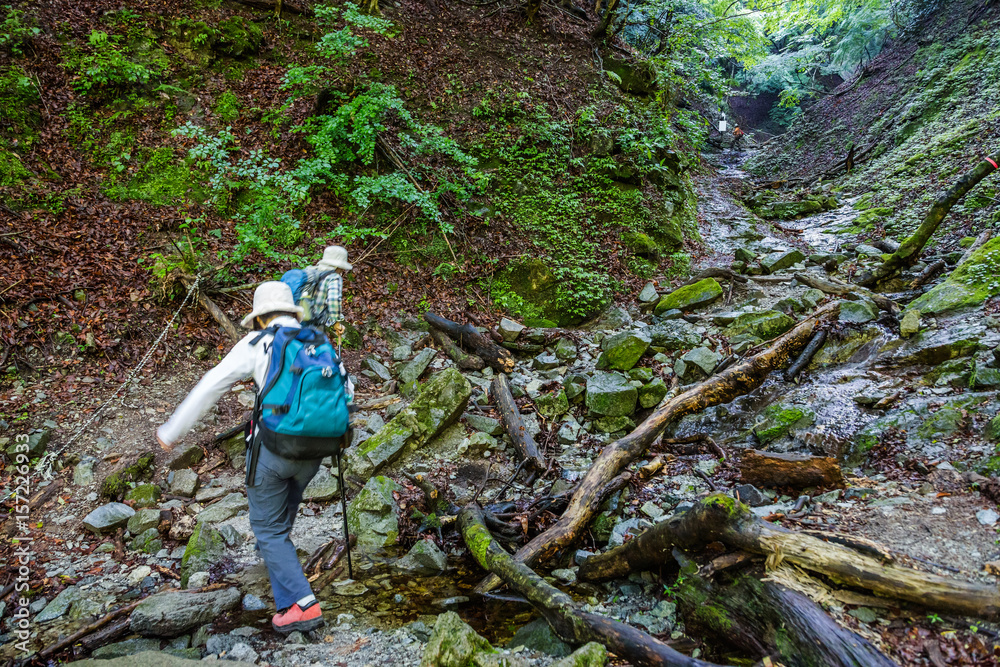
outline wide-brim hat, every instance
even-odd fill
[[[319,267],[333,269],[342,269],[346,271],[352,270],[352,265],[347,261],[348,255],[346,248],[339,246],[330,246],[325,248],[323,256],[317,265]]]
[[[276,312],[293,313],[300,321],[305,309],[296,305],[291,289],[288,284],[278,281],[269,281],[261,284],[255,291],[253,301],[253,308],[251,313],[244,317],[241,323],[244,328],[251,328],[254,318]]]

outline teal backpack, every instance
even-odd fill
[[[324,333],[310,327],[274,327],[263,330],[250,344],[256,345],[264,335],[273,334],[271,356],[263,386],[257,396],[253,419],[262,444],[275,454],[292,460],[307,460],[339,455],[349,424],[349,413],[346,375],[341,372],[340,358]]]

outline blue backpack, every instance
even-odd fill
[[[273,334],[270,362],[254,411],[253,422],[258,425],[261,443],[274,453],[292,460],[311,460],[339,454],[349,426],[349,411],[347,397],[346,377],[341,371],[340,359],[325,334],[310,327],[273,327],[264,330],[250,344],[255,345],[265,334]]]
[[[303,324],[307,325],[316,323],[322,325],[321,319],[325,319],[326,310],[325,303],[321,301],[319,309],[316,305],[315,292],[323,283],[326,278],[336,270],[331,270],[316,274],[313,280],[310,280],[310,273],[303,269],[292,269],[284,273],[280,280],[289,286],[292,292],[293,299],[297,305],[304,308],[302,320]]]

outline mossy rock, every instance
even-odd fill
[[[431,636],[427,643],[419,667],[476,667],[477,656],[497,653],[487,640],[480,636],[454,612],[447,612],[438,616]]]
[[[264,41],[262,28],[255,23],[240,16],[234,16],[220,22],[216,27],[216,40],[212,48],[218,54],[235,58],[246,58],[258,54]]]
[[[815,368],[841,364],[851,361],[853,356],[866,345],[879,338],[882,332],[877,326],[869,326],[863,329],[848,329],[843,337],[829,336],[823,347],[819,350],[810,363],[809,368]]]
[[[660,249],[657,243],[647,234],[640,232],[628,232],[622,235],[622,244],[637,256],[656,259],[660,253]]]
[[[553,392],[539,396],[535,401],[536,406],[540,415],[548,419],[556,419],[569,411],[569,400],[566,394],[565,390],[561,389],[557,392]]]
[[[649,63],[645,61],[633,62],[616,57],[609,52],[604,52],[603,57],[603,63],[605,70],[612,72],[615,76],[612,80],[623,92],[638,95],[650,95],[658,89],[656,69]]]
[[[968,260],[950,274],[946,280],[912,302],[907,308],[919,310],[923,314],[937,314],[981,305],[989,297],[1000,293],[1000,284],[995,276],[1000,275],[1000,236],[989,241],[973,253]]]
[[[138,551],[150,554],[155,554],[163,548],[163,543],[156,528],[148,528],[133,539],[129,547],[134,551]]]
[[[769,340],[786,332],[794,326],[795,320],[784,313],[771,310],[758,312],[741,314],[724,330],[724,334],[731,337],[742,335],[754,336],[763,340]]]
[[[347,522],[351,533],[357,536],[357,544],[359,548],[369,547],[378,548],[394,545],[398,539],[400,509],[392,494],[403,491],[403,488],[390,479],[382,476],[376,476],[369,479],[365,486],[349,504],[347,512]]]
[[[786,406],[779,404],[774,404],[766,408],[762,413],[763,420],[755,424],[752,430],[762,444],[766,445],[788,434],[795,426],[805,426],[812,423],[816,415],[810,410],[794,406]]]
[[[0,149],[0,187],[9,187],[21,185],[23,183],[34,178],[34,174],[25,167],[18,156],[14,153],[6,150]]]
[[[161,490],[159,486],[155,484],[143,484],[137,486],[126,493],[125,498],[125,502],[132,501],[133,507],[144,508],[153,507],[157,505],[161,495]]]
[[[597,369],[606,369],[626,371],[634,367],[649,347],[651,342],[650,336],[641,330],[632,332],[622,332],[606,338],[602,342],[603,351],[598,360],[596,365]]]
[[[108,476],[102,483],[100,491],[102,497],[114,500],[118,500],[131,490],[131,483],[138,481],[149,479],[152,474],[156,454],[148,453],[142,456],[133,464]]]
[[[658,315],[669,310],[690,310],[710,304],[722,295],[723,289],[714,278],[707,278],[692,284],[682,287],[662,297],[654,309],[654,314]]]
[[[536,258],[512,263],[501,274],[496,283],[497,288],[507,290],[509,294],[501,298],[515,313],[523,318],[526,325],[535,327],[542,319],[552,326],[571,326],[582,322],[599,313],[606,303],[607,299],[595,301],[581,313],[566,306],[572,299],[555,273],[543,260]]]
[[[220,559],[226,548],[225,540],[221,533],[210,524],[206,522],[199,522],[190,537],[181,560],[181,585],[185,587],[191,574],[201,571],[206,571]]]
[[[757,210],[758,215],[763,218],[768,219],[774,219],[787,220],[822,211],[825,207],[823,201],[816,199],[809,199],[800,201],[776,202]]]

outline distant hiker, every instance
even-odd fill
[[[735,126],[733,132],[733,137],[732,148],[737,149],[741,148],[745,134],[739,126]]]
[[[296,303],[304,310],[302,321],[303,325],[321,328],[332,328],[339,339],[345,333],[342,322],[343,282],[343,273],[352,270],[352,265],[347,261],[348,255],[347,250],[341,246],[328,246],[324,251],[322,259],[314,266],[303,269],[294,269],[287,272],[280,279],[290,286]]]
[[[314,630],[323,624],[321,609],[304,574],[290,535],[303,492],[318,470],[322,457],[339,454],[347,431],[348,414],[347,401],[354,389],[331,344],[321,332],[299,325],[304,310],[294,302],[290,288],[284,282],[272,281],[261,284],[255,291],[252,312],[243,319],[242,326],[255,330],[239,341],[224,359],[205,375],[156,434],[162,449],[169,451],[235,382],[251,374],[259,390],[247,434],[248,446],[246,481],[250,522],[261,555],[267,567],[278,613],[272,619],[272,625],[279,633]]]

